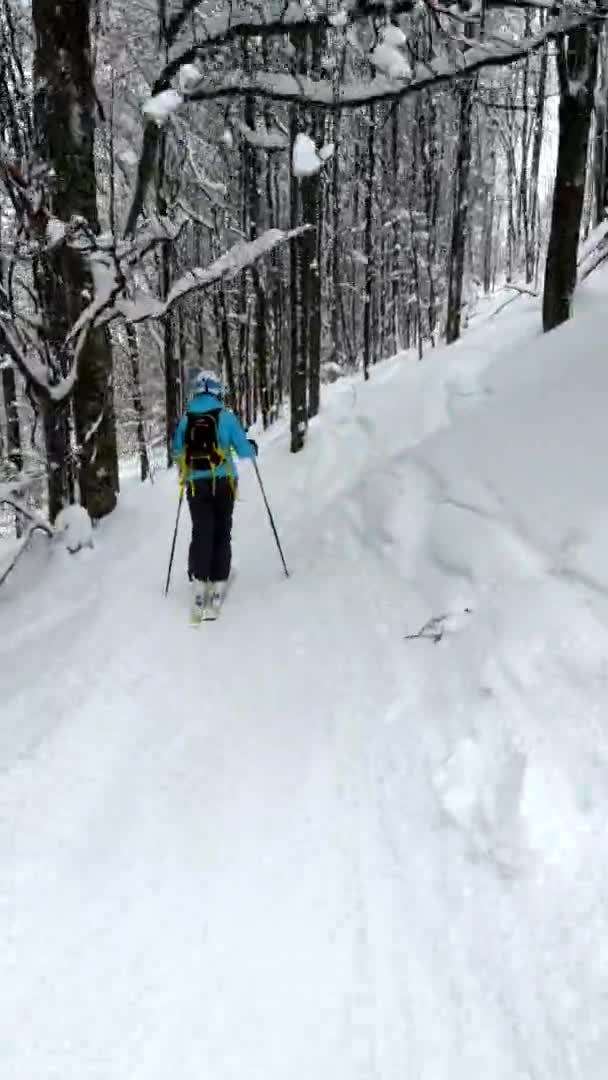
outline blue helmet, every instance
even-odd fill
[[[220,378],[212,371],[206,370],[197,373],[192,384],[192,395],[207,393],[222,399],[225,393],[225,388]]]

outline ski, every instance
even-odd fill
[[[193,603],[190,615],[190,626],[197,628],[204,622],[215,621],[219,618],[228,594],[232,585],[235,575],[235,571],[233,571],[227,583],[220,600],[213,604],[208,604],[206,594],[202,599],[202,603]]]
[[[229,582],[227,582],[225,587],[215,598],[215,600],[210,603],[206,603],[203,612],[203,621],[216,621],[220,616],[228,592]]]
[[[190,616],[190,625],[193,627],[199,627],[204,619],[205,612],[205,608],[201,605],[194,603],[191,609]]]
[[[210,621],[215,621],[219,618],[221,610],[221,606],[217,606],[213,607],[208,607],[204,609],[202,619],[203,622]]]

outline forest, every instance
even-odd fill
[[[0,0],[0,1080],[605,1080],[608,1075],[608,448],[608,41],[603,0]]]
[[[606,256],[604,233],[607,174],[608,57],[603,4],[534,0],[470,0],[444,5],[434,0],[333,0],[232,2],[195,0],[0,0],[0,528],[27,541],[33,529],[51,533],[62,508],[78,502],[96,522],[116,509],[121,463],[133,460],[143,481],[153,481],[156,466],[170,462],[172,438],[187,397],[190,374],[202,365],[223,374],[233,408],[247,426],[289,415],[292,453],[305,450],[308,425],[319,411],[321,384],[356,371],[366,380],[379,360],[404,351],[407,363],[430,362],[436,344],[457,341],[480,297],[506,285],[512,294],[542,294],[543,329],[549,331],[569,318],[576,284]]]

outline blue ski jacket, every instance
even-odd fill
[[[236,483],[238,476],[237,468],[233,458],[233,451],[241,458],[255,458],[255,450],[248,440],[240,422],[234,413],[222,407],[219,399],[208,393],[200,393],[192,398],[188,406],[187,413],[182,417],[175,433],[173,449],[174,458],[179,464],[183,464],[185,453],[185,437],[188,413],[205,413],[221,408],[217,426],[219,448],[227,455],[227,461],[213,470],[188,470],[184,478],[186,483],[202,479],[229,477]]]

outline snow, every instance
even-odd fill
[[[299,133],[294,142],[292,158],[292,167],[294,175],[301,178],[312,176],[319,172],[325,162],[333,156],[334,150],[334,143],[328,144],[317,150],[313,141],[309,136],[303,133]]]
[[[591,230],[587,236],[579,245],[577,264],[578,279],[583,280],[605,259],[608,253],[608,222],[604,221]]]
[[[5,347],[15,361],[19,357],[19,366],[26,370],[31,381],[52,401],[57,403],[67,398],[73,390],[77,376],[77,367],[74,363],[66,375],[58,382],[52,382],[50,378],[50,370],[42,361],[35,352],[24,347],[22,339],[12,317],[0,311],[0,324],[5,340]]]
[[[498,66],[511,63],[537,50],[556,33],[555,24],[550,23],[537,33],[527,34],[518,39],[494,32],[491,44],[486,47],[479,45],[463,54],[459,51],[452,57],[442,56],[431,59],[428,66],[417,65],[418,74],[414,81],[408,58],[398,50],[381,42],[370,54],[370,59],[379,72],[372,80],[352,78],[343,81],[337,91],[333,78],[319,79],[273,71],[258,71],[251,78],[244,80],[242,71],[236,69],[212,87],[214,95],[230,94],[238,88],[239,94],[250,93],[272,98],[275,102],[280,100],[310,104],[325,108],[335,108],[337,103],[345,107],[402,97],[444,82],[452,82],[466,72],[473,73],[484,65]],[[346,32],[347,39],[357,52],[362,51],[356,26],[350,25]],[[197,90],[191,94],[191,100],[197,100]]]
[[[305,177],[313,175],[319,172],[322,162],[317,152],[314,142],[310,137],[303,133],[299,133],[294,142],[292,158],[292,167],[294,175],[301,177]]]
[[[112,318],[122,314],[128,321],[135,323],[152,318],[159,319],[169,311],[173,305],[190,293],[207,287],[222,278],[231,278],[280,245],[294,238],[309,227],[305,226],[286,232],[279,229],[268,229],[253,241],[242,241],[234,245],[206,268],[196,267],[186,272],[174,282],[165,300],[146,295],[139,296],[133,301],[125,297],[117,298],[111,313]]]
[[[349,18],[348,11],[343,8],[335,12],[336,13],[328,15],[328,21],[330,25],[336,29],[344,29],[348,23]]]
[[[379,71],[387,76],[391,79],[412,79],[412,71],[408,58],[392,45],[383,42],[375,46],[370,55],[370,61]]]
[[[135,168],[138,164],[139,159],[137,154],[132,147],[126,147],[118,152],[118,156],[122,164],[126,167]]]
[[[297,2],[297,0],[290,0],[290,1],[285,10],[281,15],[281,19],[285,24],[305,22],[307,17],[304,7]]]
[[[333,157],[335,150],[335,145],[332,141],[332,143],[328,143],[319,148],[318,155],[322,163],[329,161]]]
[[[399,49],[407,44],[407,37],[400,27],[393,23],[389,23],[381,29],[380,37],[383,44],[390,48]]]
[[[521,295],[501,312],[504,295],[484,304],[460,345],[428,353],[422,363],[405,354],[374,368],[370,382],[346,378],[324,388],[322,417],[311,424],[305,451],[291,457],[286,423],[260,438],[260,467],[293,577],[285,582],[254,474],[244,463],[234,529],[237,575],[220,622],[195,633],[188,627],[187,524],[180,525],[172,591],[161,595],[177,505],[175,476],[159,475],[153,487],[124,483],[120,510],[97,528],[95,549],[75,558],[45,540],[26,553],[0,593],[0,1036],[3,1080],[179,1080],[307,1079],[604,1080],[608,1045],[608,545],[605,320],[608,274],[600,269],[578,293],[574,321],[543,338],[538,299]],[[441,640],[413,636],[432,619],[440,620]]]
[[[185,64],[180,67],[179,72],[179,81],[180,89],[183,93],[187,93],[197,86],[201,79],[202,75],[198,67],[193,64]]]
[[[91,520],[86,510],[82,506],[75,504],[64,508],[57,517],[55,524],[55,532],[61,539],[70,553],[75,554],[83,548],[93,548],[93,529]]]
[[[65,223],[59,219],[52,216],[48,218],[46,226],[46,237],[48,246],[51,247],[57,246],[63,242],[66,236],[67,227]]]
[[[263,122],[254,129],[249,126],[245,122],[241,121],[237,127],[241,135],[249,144],[258,148],[270,151],[279,150],[284,150],[289,148],[289,137],[277,128],[269,130]]]
[[[163,126],[178,109],[180,108],[184,101],[183,94],[174,89],[168,89],[147,99],[142,106],[142,112],[147,119],[152,120],[159,126]]]

